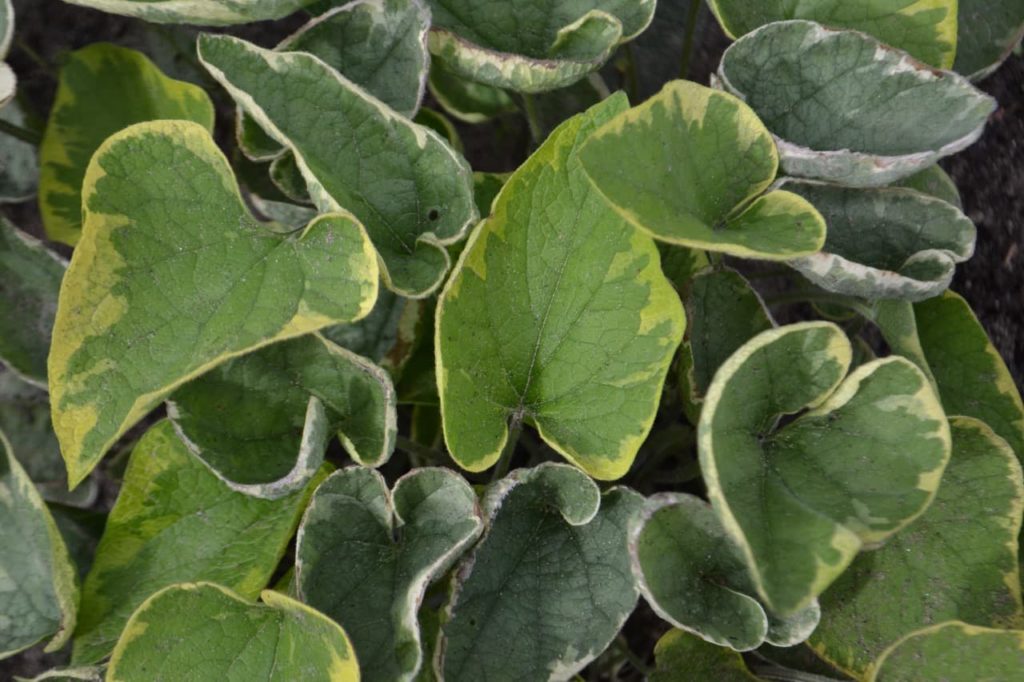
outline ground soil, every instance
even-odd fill
[[[1010,368],[1018,386],[1024,386],[1024,58],[1015,55],[979,86],[998,100],[999,106],[980,141],[969,149],[942,162],[961,190],[965,211],[979,228],[975,257],[959,268],[953,287],[967,298]],[[55,74],[64,53],[96,41],[109,41],[144,50],[176,77],[204,81],[194,62],[170,49],[174,42],[187,44],[194,34],[185,29],[167,29],[74,6],[55,0],[14,0],[17,13],[16,43],[9,59],[33,110],[42,116],[48,109],[56,86]],[[481,126],[458,125],[470,161],[477,170],[511,171],[522,161],[532,144],[526,125],[515,115]],[[704,10],[698,25],[690,78],[705,84],[728,41]],[[651,29],[667,36],[674,54],[647,54],[651,64],[666,68],[664,77],[642,79],[637,91],[647,96],[678,70],[683,35],[672,28],[685,12],[685,6]],[[282,21],[232,28],[230,32],[269,47],[302,23],[301,16]],[[37,649],[0,663],[0,679],[37,673],[60,661],[62,657],[44,656]],[[647,652],[662,624],[644,609],[632,618],[626,634],[635,650]],[[25,230],[41,235],[41,226],[34,201],[2,208],[4,213]],[[222,95],[218,97],[218,138],[226,142],[230,137],[232,107]],[[613,86],[620,75],[612,64],[603,74]],[[643,59],[646,46],[638,41],[639,59]]]

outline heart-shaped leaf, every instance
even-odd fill
[[[687,336],[681,351],[679,376],[687,414],[695,424],[699,419],[700,407],[713,378],[719,367],[741,346],[757,334],[772,328],[774,323],[760,296],[738,272],[730,269],[707,269],[691,278],[685,302],[688,324]]]
[[[1024,630],[1005,630],[984,628],[957,621],[952,621],[920,630],[907,636],[889,648],[876,664],[876,670],[867,682],[918,682],[925,679],[949,682],[1009,681],[1018,679],[1024,666]]]
[[[46,652],[57,651],[68,641],[75,626],[78,591],[74,569],[63,540],[45,504],[16,458],[5,435],[0,431],[0,545],[0,575],[4,576],[0,595],[0,659],[8,657],[47,639]]]
[[[245,207],[227,161],[201,126],[185,121],[161,121],[135,125],[109,138],[95,154],[86,175],[84,191],[85,224],[82,237],[63,282],[49,361],[49,372],[54,425],[66,462],[72,487],[82,480],[119,436],[180,385],[228,359],[280,339],[298,336],[338,322],[354,320],[368,314],[376,297],[378,280],[377,258],[360,224],[348,213],[321,215],[299,233],[284,233],[254,219]]]
[[[468,79],[496,87],[531,93],[547,91],[567,86],[602,66],[617,45],[631,39],[644,30],[653,18],[656,0],[529,0],[511,3],[501,0],[428,0],[433,16],[433,26],[429,38],[430,53],[452,71]]]
[[[650,238],[636,231],[605,204],[586,180],[576,153],[583,141],[601,124],[626,108],[625,96],[616,95],[560,126],[508,181],[494,203],[491,217],[477,227],[439,301],[436,339],[437,373],[446,441],[456,463],[471,471],[481,471],[496,463],[510,433],[524,421],[534,424],[547,444],[596,478],[611,480],[625,475],[651,426],[669,363],[682,335],[685,320],[679,300],[658,267],[658,252]]]
[[[675,629],[668,632],[659,639],[655,648],[656,667],[649,678],[651,682],[693,682],[697,680],[713,680],[717,682],[759,682],[760,678],[752,674],[748,669],[741,655],[729,649],[714,645],[682,630]]]
[[[0,204],[26,201],[36,195],[39,179],[38,149],[34,145],[10,135],[5,135],[0,141]],[[28,128],[28,119],[19,101],[15,100],[0,108],[0,120],[20,128]],[[0,62],[0,74],[5,67]]]
[[[490,487],[483,498],[486,529],[483,538],[455,570],[451,601],[444,616],[437,650],[436,675],[449,682],[489,679],[568,680],[606,648],[634,608],[639,595],[630,571],[626,532],[631,517],[638,512],[644,498],[621,486],[602,494],[595,483],[579,470],[564,464],[547,463],[530,470],[518,470]]]
[[[253,599],[265,587],[295,530],[306,503],[321,475],[303,490],[274,501],[257,499],[231,490],[190,453],[169,422],[163,421],[150,428],[133,450],[118,499],[111,512],[83,588],[80,617],[74,640],[73,660],[77,663],[95,663],[108,655],[133,611],[148,597],[161,588],[183,581],[215,581]]]
[[[763,0],[756,2],[741,0],[710,0],[709,5],[728,35],[735,38],[771,22],[798,19],[814,21],[831,27],[859,30],[874,36],[882,42],[907,52],[918,60],[940,68],[951,69],[957,50],[957,0],[818,0],[808,3],[792,2],[788,0]]]
[[[770,133],[748,106],[734,96],[686,81],[672,81],[658,95],[605,123],[586,143],[580,155],[586,173],[603,196],[627,221],[658,238],[673,243],[745,257],[779,260],[814,253],[825,241],[824,221],[807,201],[789,192],[775,191],[763,194],[775,179],[779,158]]]
[[[65,0],[69,3],[157,23],[180,23],[213,26],[226,26],[281,18],[317,1],[315,0]]]
[[[224,680],[228,682],[249,682],[256,680],[271,682],[356,682],[360,679],[357,660],[344,630],[324,615],[282,594],[269,590],[261,594],[262,604],[254,604],[225,588],[211,583],[185,583],[164,588],[145,601],[129,620],[111,658],[106,678],[108,682],[133,682],[137,680]]]
[[[995,101],[969,84],[962,76],[929,67],[865,34],[854,31],[836,31],[812,22],[795,20],[768,24],[748,34],[725,50],[717,75],[722,87],[744,99],[776,137],[783,170],[789,175],[822,179],[852,186],[877,186],[892,183],[970,145],[979,137],[988,116],[995,108]]]
[[[954,69],[976,81],[994,72],[1011,53],[1015,46],[1019,44],[1024,33],[1024,3],[1019,0],[958,0],[959,34]]]
[[[61,282],[67,263],[34,238],[20,230],[0,216],[0,302],[4,311],[0,318],[0,360],[26,381],[45,388],[47,383],[46,361]]]
[[[433,131],[413,123],[311,55],[297,52],[280,53],[262,49],[236,38],[203,34],[199,41],[199,56],[206,67],[250,116],[293,154],[314,202],[321,211],[349,209],[363,222],[383,262],[385,281],[399,294],[424,297],[439,286],[450,264],[445,245],[458,241],[477,218],[472,192],[472,177],[468,164]]]
[[[402,115],[411,118],[419,108],[424,92],[429,63],[426,38],[430,23],[429,11],[417,0],[362,0],[345,4],[317,17],[280,43],[275,49],[280,52],[307,52],[319,58],[342,75]],[[285,151],[281,144],[261,129],[259,124],[239,110],[237,137],[241,149],[253,160],[269,160]]]
[[[811,644],[827,661],[860,679],[868,675],[874,660],[893,642],[912,631],[947,620],[962,620],[978,625],[1001,626],[1018,622],[1022,612],[1017,542],[1024,505],[1024,484],[1019,463],[1007,444],[980,421],[967,417],[951,418],[953,453],[934,502],[921,517],[878,550],[861,554],[821,597],[823,620],[811,638]]]
[[[275,499],[304,486],[321,465],[331,433],[337,433],[348,454],[357,462],[371,467],[384,464],[393,452],[396,430],[395,391],[385,370],[316,334],[274,344],[228,362],[178,389],[168,404],[168,413],[184,441],[230,488],[260,497]],[[310,399],[316,399],[317,406],[310,408]]]
[[[739,651],[751,650],[767,642],[780,646],[792,646],[806,640],[818,623],[821,613],[816,600],[787,619],[769,614],[753,595],[756,589],[749,577],[741,550],[729,536],[707,503],[691,495],[664,493],[649,499],[641,516],[635,519],[630,530],[630,549],[633,570],[643,595],[657,613],[675,626],[698,635],[709,642]]]
[[[96,43],[69,54],[61,70],[57,93],[40,149],[40,208],[46,232],[50,239],[75,245],[81,236],[83,217],[83,183],[90,160],[102,143],[111,135],[135,123],[163,119],[192,120],[212,132],[214,123],[214,108],[206,92],[196,85],[168,78],[143,53],[106,43]]]
[[[950,285],[957,264],[970,258],[974,250],[976,230],[970,219],[954,206],[946,202],[910,189],[898,188],[850,188],[810,181],[787,180],[781,186],[806,198],[822,213],[828,225],[827,239],[820,253],[791,260],[789,264],[816,285],[833,292],[870,299],[899,299],[917,301],[938,295]]]
[[[920,515],[931,502],[950,454],[950,432],[943,410],[925,376],[910,361],[895,357],[866,363],[847,375],[853,348],[842,330],[831,323],[813,322],[787,326],[760,334],[743,346],[718,371],[708,391],[698,430],[699,457],[710,500],[724,527],[743,550],[752,579],[767,607],[784,616],[805,607],[845,569],[863,546],[881,542]],[[780,427],[778,419],[804,411],[800,417]]]
[[[461,477],[447,469],[415,469],[401,478],[390,493],[381,475],[371,470],[350,467],[331,475],[317,490],[304,517],[296,553],[296,577],[300,599],[334,619],[351,634],[364,680],[412,680],[424,662],[417,613],[428,585],[443,575],[480,534],[483,524],[475,493]]]

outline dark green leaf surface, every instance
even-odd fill
[[[959,31],[955,70],[976,80],[989,76],[1008,57],[1015,46],[1019,44],[1024,31],[1024,0],[958,0]]]
[[[529,470],[517,470],[488,489],[482,502],[487,526],[482,540],[456,568],[451,601],[443,620],[436,663],[438,675],[449,682],[475,681],[487,679],[567,680],[607,648],[633,609],[639,595],[630,571],[626,531],[631,517],[639,511],[643,498],[626,488],[615,488],[602,495],[594,482],[576,468],[560,464],[544,464]]]
[[[725,51],[717,75],[722,86],[748,103],[777,138],[783,171],[793,176],[816,178],[853,186],[877,186],[892,183],[972,144],[979,136],[996,102],[958,75],[930,68],[860,32],[831,30],[809,21],[786,21],[766,25],[744,36]]]
[[[923,629],[906,637],[890,648],[878,662],[875,674],[868,678],[868,682],[916,682],[927,679],[943,680],[943,682],[1014,682],[1021,679],[1021,672],[1024,668],[1024,631],[990,629],[953,621]]]
[[[385,682],[414,679],[424,659],[417,615],[428,585],[443,575],[480,534],[483,524],[475,492],[461,477],[447,469],[415,469],[398,480],[392,493],[380,475],[368,469],[350,468],[334,473],[316,490],[304,518],[296,552],[298,593],[302,600],[334,619],[350,634],[364,680]]]
[[[651,682],[695,682],[699,681],[730,682],[757,682],[761,679],[753,675],[747,668],[741,655],[728,649],[712,644],[682,630],[675,629],[668,632],[660,638],[655,648],[656,668],[649,678]]]
[[[681,303],[658,267],[658,255],[653,240],[633,229],[604,203],[586,179],[575,153],[592,130],[626,108],[625,98],[619,94],[563,124],[507,182],[493,205],[491,217],[476,228],[438,304],[437,373],[446,441],[456,463],[472,472],[487,469],[497,461],[510,431],[524,421],[533,424],[547,443],[596,478],[614,480],[626,473],[651,426],[668,366],[682,335],[684,319]]]
[[[811,638],[811,644],[827,661],[860,679],[870,672],[873,661],[892,643],[915,630],[947,620],[963,620],[976,625],[1001,626],[1018,624],[1022,613],[1017,542],[1024,502],[1024,485],[1020,466],[1010,448],[983,423],[967,416],[951,418],[953,453],[934,502],[920,518],[875,551],[862,553],[821,597],[823,620]]]
[[[84,584],[79,624],[75,633],[73,661],[92,664],[108,655],[133,611],[153,593],[173,583],[206,580],[220,583],[252,599],[266,586],[293,533],[316,480],[303,490],[278,500],[261,500],[232,490],[189,452],[168,421],[160,422],[147,432],[132,453],[119,497],[110,515],[91,570]]]

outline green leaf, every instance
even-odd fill
[[[316,334],[274,344],[226,363],[178,389],[168,403],[168,413],[187,446],[231,488],[253,496],[275,499],[305,486],[321,465],[331,433],[337,433],[348,454],[359,464],[378,467],[388,460],[394,448],[397,422],[394,387],[385,370]],[[309,408],[312,398],[318,406]]]
[[[823,617],[810,642],[817,652],[834,665],[860,679],[868,675],[874,660],[893,642],[912,631],[947,620],[964,620],[977,625],[1000,626],[1017,624],[1022,613],[1017,541],[1024,504],[1024,487],[1020,465],[1009,446],[981,421],[967,417],[951,418],[953,454],[934,502],[921,517],[878,550],[861,554],[821,598]]]
[[[563,464],[547,463],[530,470],[517,470],[488,489],[482,501],[487,528],[481,541],[455,569],[452,597],[444,616],[436,663],[437,676],[450,682],[487,679],[564,680],[578,672],[607,647],[634,608],[639,595],[630,571],[626,532],[630,518],[639,511],[643,498],[626,488],[617,487],[602,495],[595,483],[579,470]]]
[[[957,48],[957,0],[819,0],[809,3],[793,2],[789,0],[764,0],[757,2],[742,0],[710,0],[709,5],[730,38],[741,36],[767,23],[797,19],[814,21],[835,28],[859,30],[872,35],[882,42],[904,51],[930,65],[947,69],[952,67]]]
[[[1024,32],[1024,2],[1020,0],[959,0],[959,32],[958,45],[954,69],[974,80],[979,80],[993,73],[1019,43]]]
[[[945,201],[959,209],[964,210],[958,188],[949,176],[940,166],[935,164],[899,181],[896,186],[912,189]]]
[[[0,203],[15,203],[28,200],[36,194],[39,177],[38,152],[35,146],[9,135],[4,135],[0,142]],[[28,120],[19,102],[15,100],[0,108],[0,120],[21,128],[26,128]],[[4,67],[0,62],[0,73]]]
[[[0,318],[0,360],[26,381],[45,388],[47,381],[46,363],[60,286],[67,263],[36,239],[19,230],[4,218],[0,216],[0,305],[4,311]]]
[[[91,569],[84,583],[79,621],[74,640],[73,661],[93,664],[108,655],[133,611],[154,592],[174,583],[193,581],[216,581],[252,599],[265,587],[292,536],[316,481],[303,490],[276,501],[261,500],[233,491],[193,457],[168,421],[162,421],[149,429],[133,450],[118,499],[110,514]]]
[[[659,639],[655,648],[656,668],[649,678],[651,682],[692,682],[698,680],[713,680],[717,682],[758,682],[759,678],[750,673],[741,655],[728,649],[714,645],[684,631],[676,629],[668,632]]]
[[[940,396],[948,414],[972,416],[986,423],[1006,441],[1024,463],[1024,404],[1011,374],[966,301],[954,292],[947,292],[941,297],[916,304],[914,308],[917,330],[922,350],[937,383]]]
[[[941,406],[925,376],[908,360],[893,357],[866,363],[846,376],[853,352],[846,335],[832,323],[808,322],[761,333],[738,350],[717,372],[707,395],[698,430],[699,457],[710,500],[723,525],[743,551],[752,578],[766,606],[783,616],[805,607],[840,575],[863,546],[880,543],[921,514],[931,503],[950,454],[950,430]],[[784,426],[777,426],[780,416],[804,413]]]
[[[415,469],[399,479],[391,493],[381,475],[368,469],[350,468],[332,474],[316,491],[303,520],[296,552],[298,592],[304,602],[330,616],[350,633],[364,680],[412,680],[420,669],[423,657],[417,614],[428,585],[438,579],[481,534],[483,523],[474,491],[462,478],[448,469]]]
[[[69,3],[157,23],[181,23],[211,26],[223,26],[278,19],[311,4],[317,0],[65,0]]]
[[[155,594],[143,603],[128,622],[110,661],[106,682],[134,682],[138,680],[224,680],[228,682],[294,682],[298,680],[313,682],[358,682],[358,665],[350,643],[344,631],[326,616],[282,594],[269,590],[262,592],[262,604],[253,604],[227,589],[211,583],[173,585]]]
[[[47,639],[46,652],[58,651],[68,640],[75,626],[78,591],[73,566],[62,538],[46,506],[15,456],[5,435],[0,431],[0,449],[3,453],[0,463],[0,548],[0,573],[3,577],[0,601],[0,659],[8,657]]]
[[[678,291],[685,296],[694,277],[710,265],[710,261],[706,252],[699,249],[693,249],[674,245],[664,242],[658,242],[662,270]]]
[[[809,202],[789,192],[766,191],[775,179],[779,157],[770,134],[748,106],[734,96],[686,81],[673,81],[647,102],[622,113],[598,129],[580,152],[583,167],[599,192],[624,219],[661,240],[690,247],[723,252],[738,256],[782,260],[815,252],[825,243],[825,225]]]
[[[1024,666],[1024,631],[990,629],[956,621],[952,621],[920,630],[907,636],[888,649],[877,663],[875,673],[869,678],[869,682],[917,682],[924,679],[940,679],[946,682],[1008,681],[1018,679]]]
[[[464,78],[454,73],[441,62],[435,60],[431,65],[428,82],[429,90],[436,101],[452,116],[464,122],[474,124],[485,122],[502,114],[516,111],[516,106],[509,94],[503,90]]]
[[[72,487],[81,481],[122,434],[177,387],[226,360],[277,340],[298,336],[338,322],[359,319],[370,311],[377,292],[378,274],[375,254],[360,224],[348,213],[321,215],[300,232],[284,232],[282,227],[258,223],[247,211],[227,161],[202,126],[182,121],[161,121],[135,125],[109,138],[95,154],[85,178],[85,228],[62,285],[49,364],[54,426],[62,447]]]
[[[113,134],[135,123],[164,119],[181,119],[194,121],[212,132],[214,121],[214,108],[206,92],[196,85],[168,78],[142,53],[105,43],[96,43],[69,54],[61,70],[57,93],[40,149],[40,209],[48,238],[72,245],[77,243],[81,235],[83,216],[83,184],[90,159],[104,141]]]
[[[450,264],[445,245],[459,241],[477,217],[472,194],[472,177],[468,165],[434,131],[412,123],[311,55],[268,51],[229,36],[201,35],[199,42],[199,57],[210,72],[260,125],[291,151],[320,211],[350,209],[364,224],[383,262],[382,274],[391,289],[406,296],[425,296],[439,286]]]
[[[12,0],[0,0],[0,59],[5,59],[10,49],[13,39],[15,18]],[[16,91],[17,79],[12,69],[5,62],[0,61],[0,105],[1,108],[12,99]]]
[[[402,115],[411,118],[419,108],[424,93],[429,61],[426,37],[430,22],[429,13],[419,0],[365,0],[345,4],[315,18],[276,46],[278,52],[307,52],[317,57],[340,74]],[[237,138],[243,151],[253,160],[266,160],[282,154],[285,148],[241,110],[237,119]]]
[[[974,250],[976,230],[971,220],[952,204],[914,190],[901,188],[850,188],[810,181],[787,180],[781,186],[804,197],[820,211],[828,225],[827,239],[820,253],[791,260],[788,264],[816,285],[833,292],[870,299],[897,299],[917,301],[939,295],[950,285],[957,264],[970,258]]]
[[[412,338],[424,315],[424,303],[406,299],[386,289],[381,289],[377,302],[370,314],[358,322],[337,325],[324,329],[321,334],[335,343],[369,359],[387,368],[396,368],[404,364],[408,347],[412,342]]]
[[[635,519],[630,530],[630,549],[633,570],[642,594],[658,615],[672,624],[694,634],[711,643],[740,651],[753,650],[767,641],[780,646],[792,646],[805,640],[818,623],[821,613],[816,600],[790,618],[782,619],[768,613],[753,595],[756,589],[749,577],[741,549],[733,541],[706,502],[688,494],[663,493],[649,499],[640,517]]]
[[[23,380],[11,371],[2,371],[0,375],[0,430],[6,434],[14,453],[39,491],[44,500],[79,507],[89,507],[96,501],[98,486],[95,479],[90,478],[70,492],[68,488],[66,470],[57,439],[51,424],[49,396],[44,389]]]
[[[754,336],[773,327],[774,323],[760,296],[738,272],[730,269],[707,269],[692,278],[685,304],[689,327],[681,355],[680,378],[685,400],[691,404],[690,412],[698,413],[716,371],[733,353]]]
[[[535,425],[543,439],[558,452],[596,478],[611,480],[624,476],[652,425],[668,365],[682,335],[685,315],[675,293],[660,271],[655,244],[608,209],[584,176],[576,151],[593,130],[626,107],[625,97],[618,94],[562,125],[511,177],[494,202],[492,216],[476,228],[438,304],[436,345],[438,382],[446,442],[455,461],[466,470],[481,471],[496,463],[512,429],[524,421]]]
[[[860,32],[831,30],[809,21],[790,21],[768,24],[744,36],[726,50],[719,67],[718,78],[722,86],[747,102],[777,139],[783,170],[789,175],[822,179],[852,186],[880,186],[901,179],[969,146],[979,137],[988,116],[995,110],[996,102],[960,76],[928,67]]]
[[[533,93],[557,89],[572,84],[603,65],[617,45],[631,39],[643,31],[653,18],[656,0],[529,0],[511,3],[501,0],[428,0],[432,13],[433,25],[429,38],[430,52],[451,71],[467,79],[495,87]]]

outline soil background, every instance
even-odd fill
[[[952,288],[966,297],[1008,365],[1018,387],[1024,388],[1024,58],[1014,55],[979,87],[996,98],[999,104],[978,144],[941,162],[961,191],[965,211],[979,228],[975,257],[959,267]],[[8,60],[18,75],[20,91],[35,116],[44,118],[53,98],[63,54],[97,41],[108,41],[144,51],[169,75],[205,85],[218,105],[217,136],[226,149],[232,134],[233,107],[188,53],[197,29],[156,26],[67,4],[59,0],[15,0],[16,16],[15,42]],[[613,62],[601,73],[612,88],[632,77],[642,98],[646,98],[679,73],[685,25],[689,14],[688,0],[662,0],[653,26],[631,46],[638,69],[632,76]],[[465,155],[477,171],[512,171],[528,153],[532,144],[526,124],[515,114],[484,125],[456,124],[465,145]],[[699,13],[689,79],[706,84],[728,42],[704,6]],[[307,19],[299,15],[280,21],[229,28],[224,30],[270,48]],[[43,656],[37,648],[0,663],[0,681],[16,675],[33,675],[62,660],[63,656]],[[34,200],[0,208],[19,227],[41,237],[42,229]],[[629,622],[645,631],[652,621],[642,609]],[[646,637],[627,626],[629,639]]]

